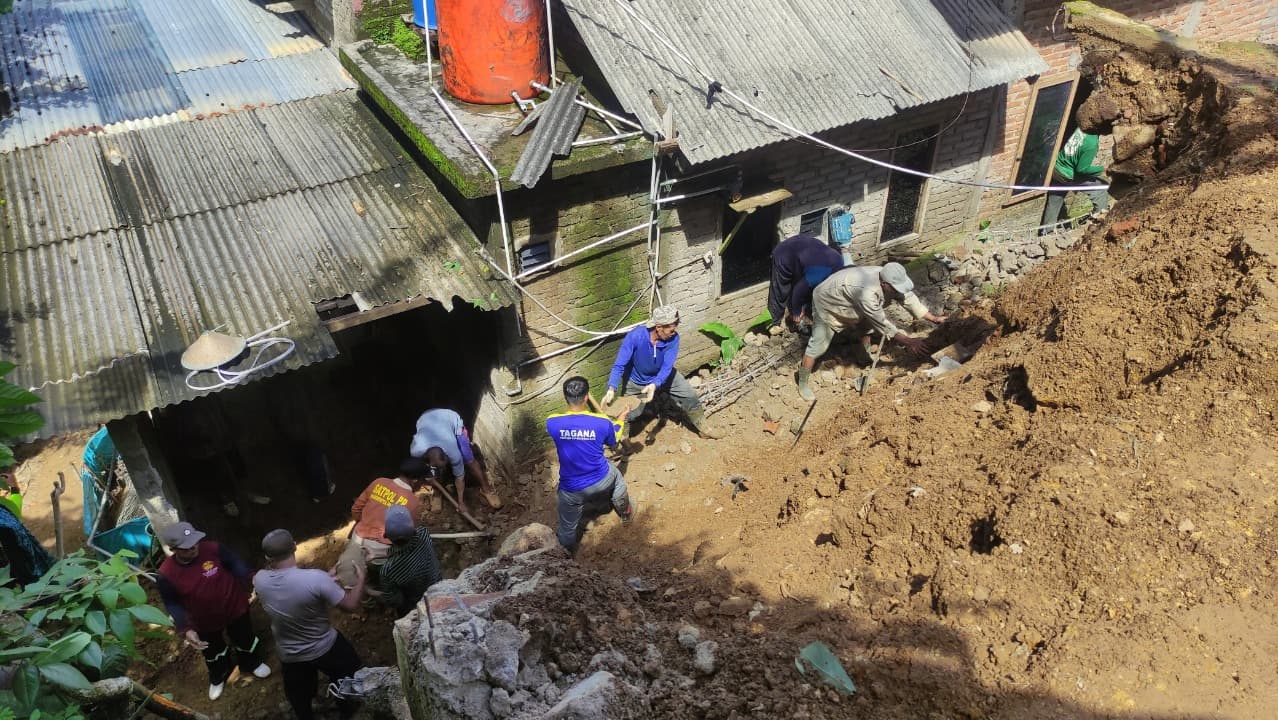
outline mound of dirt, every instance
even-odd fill
[[[794,451],[766,448],[725,460],[727,472],[751,471],[751,491],[729,502],[693,476],[680,481],[694,489],[637,518],[639,530],[608,530],[585,544],[584,558],[613,573],[649,573],[670,584],[667,613],[693,614],[701,598],[748,592],[772,607],[754,651],[772,667],[805,640],[822,639],[834,647],[862,690],[845,707],[808,709],[848,717],[1262,717],[1277,703],[1278,596],[1274,589],[1278,386],[1278,192],[1278,115],[1271,90],[1274,56],[1255,57],[1145,53],[1087,37],[1089,56],[1105,59],[1100,89],[1120,110],[1119,127],[1155,124],[1154,141],[1129,155],[1148,179],[1072,248],[1023,277],[993,302],[979,303],[939,335],[983,347],[968,364],[933,381],[900,371],[811,425]],[[694,717],[671,710],[656,717]]]

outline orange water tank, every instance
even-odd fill
[[[512,102],[511,90],[525,100],[538,94],[529,84],[533,81],[548,85],[549,77],[545,8],[544,0],[435,0],[439,47],[445,90],[461,101],[477,104],[507,104]]]

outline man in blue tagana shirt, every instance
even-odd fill
[[[615,398],[618,387],[623,389],[623,395],[640,396],[640,403],[625,417],[628,422],[639,418],[647,403],[652,402],[658,392],[666,393],[685,414],[688,422],[700,437],[708,439],[720,439],[723,433],[709,425],[696,391],[674,367],[679,352],[680,340],[677,329],[680,321],[678,309],[673,306],[661,306],[654,309],[645,326],[638,326],[629,331],[624,337],[609,378],[607,391],[601,402],[606,409]]]
[[[566,412],[549,415],[546,421],[546,428],[556,447],[560,470],[558,493],[558,523],[557,536],[561,544],[574,554],[584,531],[583,514],[591,507],[611,507],[625,522],[629,522],[634,512],[622,473],[604,457],[604,446],[615,447],[624,424],[622,416],[615,419],[585,410],[590,386],[585,378],[576,375],[563,382],[563,392],[568,408]]]

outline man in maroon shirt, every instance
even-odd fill
[[[252,571],[233,553],[216,542],[204,540],[205,534],[186,522],[179,522],[164,528],[159,537],[172,553],[160,566],[157,584],[164,603],[175,624],[176,630],[184,636],[186,643],[202,651],[209,673],[209,698],[214,701],[220,697],[233,668],[238,665],[242,673],[251,673],[259,678],[269,677],[271,671],[262,658],[248,612]]]

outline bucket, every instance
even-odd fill
[[[437,25],[435,5],[435,0],[413,0],[413,22],[416,26],[427,28],[433,30],[437,29]]]

